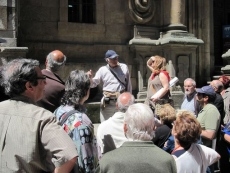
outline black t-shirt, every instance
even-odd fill
[[[161,148],[163,148],[164,144],[167,140],[171,134],[171,130],[167,125],[163,125],[158,127],[157,128],[155,132],[155,136],[152,140],[154,144]]]

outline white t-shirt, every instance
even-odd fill
[[[105,143],[107,144],[111,144],[111,141],[108,141],[109,138],[105,138],[106,135],[111,135],[112,138],[114,142],[116,148],[120,147],[127,139],[124,134],[123,124],[124,120],[124,113],[122,112],[116,112],[114,115],[107,120],[103,122],[98,126],[97,133],[97,138],[98,146],[100,147],[101,151],[101,153],[105,152],[103,151]],[[110,150],[110,147],[111,146],[107,146],[109,148]],[[114,149],[115,148],[111,148],[112,149]]]
[[[190,148],[183,154],[179,157],[178,158],[174,157],[176,162],[177,169],[177,173],[206,173],[207,167],[212,164],[219,160],[220,157],[218,153],[214,150],[203,145],[197,144],[192,144]]]
[[[119,92],[125,90],[125,86],[121,84],[111,72],[108,68],[108,65],[104,66],[102,66],[96,73],[93,79],[92,80],[91,88],[93,88],[97,86],[102,80],[103,83],[103,91],[115,92]],[[116,67],[111,69],[116,75],[120,80],[123,83],[127,85],[127,91],[131,93],[132,93],[132,89],[129,72],[127,65],[122,63],[118,63],[120,64]]]

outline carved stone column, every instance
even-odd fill
[[[230,64],[229,66],[230,62],[230,48],[227,52],[222,55],[222,58],[227,61],[228,66],[227,64],[226,66],[221,68],[221,71],[223,71],[223,73],[229,75],[230,73]]]
[[[186,31],[185,20],[185,0],[173,0],[171,1],[170,18],[170,23],[168,27],[166,28],[172,32],[174,31],[178,32],[179,31]]]

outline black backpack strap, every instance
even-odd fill
[[[62,126],[68,118],[69,116],[75,113],[79,113],[79,111],[74,109],[64,114],[61,119],[60,124]]]
[[[108,69],[114,76],[118,81],[120,83],[124,86],[126,91],[127,91],[127,87],[126,84],[125,84],[122,82],[121,81],[118,77],[111,69],[107,64],[106,66]]]

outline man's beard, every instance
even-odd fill
[[[189,91],[185,91],[186,96],[187,95],[190,95],[194,92]]]

